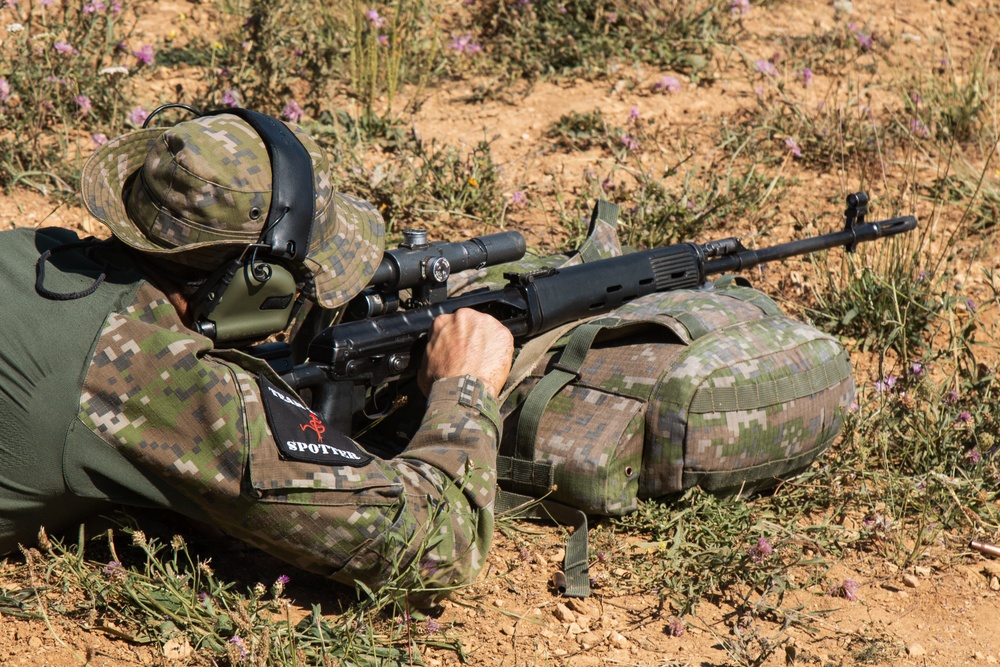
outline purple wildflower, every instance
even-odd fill
[[[957,390],[951,389],[946,395],[944,399],[946,404],[954,404],[958,402],[960,395]]]
[[[798,73],[801,78],[803,83],[803,86],[807,87],[812,84],[814,74],[810,68],[806,67]]]
[[[229,643],[235,647],[238,653],[239,658],[241,661],[245,660],[249,657],[249,653],[243,639],[239,635],[235,635],[229,639]]]
[[[85,95],[78,95],[73,99],[79,108],[79,112],[81,115],[85,115],[89,112],[92,107],[92,103],[89,97]]]
[[[40,5],[45,6],[51,6],[54,2],[54,0],[41,0]]]
[[[753,562],[758,564],[762,563],[770,557],[773,553],[773,549],[769,541],[764,537],[760,537],[755,545],[750,547],[748,550],[748,555]]]
[[[977,313],[977,308],[975,302],[971,299],[966,299],[965,303],[968,310],[972,313]]]
[[[890,533],[892,524],[892,520],[880,513],[876,513],[866,517],[862,522],[865,527],[875,534],[884,537]]]
[[[628,122],[632,123],[638,119],[640,115],[640,110],[636,107],[634,107],[630,110]]]
[[[519,207],[524,205],[527,203],[527,199],[526,194],[522,191],[514,191],[511,196],[511,205],[515,207]]]
[[[105,4],[99,0],[95,0],[95,1],[84,4],[83,9],[83,14],[91,14],[103,12],[106,8]]]
[[[923,375],[925,371],[925,368],[921,362],[917,361],[911,363],[910,368],[910,377],[917,378]]]
[[[154,49],[152,45],[146,44],[141,46],[138,50],[132,51],[132,55],[143,65],[150,65],[153,63],[154,55]]]
[[[959,423],[966,424],[970,423],[973,419],[971,414],[967,411],[962,411],[958,416],[956,420]]]
[[[976,465],[980,463],[982,459],[982,455],[977,449],[972,449],[965,454],[965,457],[971,464]]]
[[[441,624],[436,620],[432,618],[428,618],[426,625],[426,631],[428,635],[438,634],[441,630]]]
[[[119,561],[109,561],[105,567],[104,570],[105,575],[110,579],[114,580],[123,578],[127,575],[125,569]]]
[[[686,625],[682,619],[674,617],[666,626],[665,631],[668,636],[679,638],[686,634]]]
[[[681,87],[680,81],[676,77],[670,76],[663,76],[653,87],[653,91],[659,93],[674,93],[679,91]]]
[[[365,15],[368,20],[374,27],[379,28],[383,26],[385,22],[385,18],[380,16],[376,9],[371,9],[366,11]]]
[[[786,147],[794,157],[802,157],[802,153],[800,148],[795,139],[791,137],[786,137],[784,141]]]
[[[929,133],[923,122],[917,118],[912,118],[909,124],[910,131],[916,136],[923,138],[927,137]]]
[[[122,11],[123,7],[121,3],[117,1],[113,1],[111,5],[111,14],[118,15]]]
[[[884,378],[879,380],[874,383],[874,388],[878,393],[883,393],[893,390],[897,380],[895,376],[887,376]]]
[[[232,89],[228,89],[223,93],[222,101],[222,105],[232,108],[240,106],[240,97],[238,92]]]
[[[77,49],[71,45],[65,42],[57,42],[53,44],[53,47],[57,52],[70,55],[74,55],[78,53]]]
[[[282,118],[294,123],[298,123],[303,114],[303,109],[293,100],[289,100],[283,109],[282,114]]]
[[[775,65],[770,60],[757,60],[755,64],[755,69],[767,76],[774,77],[778,77],[778,71]]]
[[[923,102],[921,95],[916,92],[910,93],[910,98],[914,105],[919,108]]]
[[[626,149],[631,151],[635,151],[639,149],[639,142],[628,134],[622,134],[621,140]]]
[[[869,51],[873,48],[875,40],[872,36],[866,34],[852,22],[848,24],[848,29],[853,32],[858,40],[859,44],[864,51]]]
[[[472,54],[481,51],[482,47],[477,43],[473,42],[471,34],[463,34],[465,35],[458,36],[450,43],[449,47],[460,53]]]
[[[290,577],[284,574],[282,574],[277,577],[276,582],[282,585],[287,585],[290,581]]]
[[[568,11],[565,5],[566,4],[562,4],[558,6],[557,11],[562,14],[566,14]]]
[[[378,43],[382,46],[388,46],[389,42],[388,35],[380,34],[377,38]]]
[[[842,583],[832,588],[829,593],[831,596],[842,597],[850,601],[856,601],[859,599],[857,593],[859,587],[858,583],[851,579],[845,579]]]
[[[750,4],[749,0],[732,0],[730,7],[731,14],[735,15],[744,16],[750,12]]]
[[[131,110],[128,115],[128,121],[134,126],[141,127],[148,117],[150,113],[140,106]]]
[[[608,177],[602,180],[600,185],[603,191],[610,191],[616,188],[616,183],[610,178],[612,177]]]
[[[0,102],[4,101],[9,97],[11,90],[9,83],[5,77],[0,77]]]
[[[605,15],[605,22],[609,24],[613,24],[617,23],[618,19],[618,12],[606,12]]]

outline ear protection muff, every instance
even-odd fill
[[[304,146],[284,123],[264,114],[243,108],[228,108],[197,115],[233,114],[245,121],[258,133],[268,152],[272,175],[271,200],[270,207],[258,242],[247,246],[242,254],[213,272],[191,300],[195,330],[219,343],[232,344],[257,341],[286,328],[304,299],[299,293],[296,274],[306,280],[310,274],[304,265],[311,235],[315,199],[312,160]],[[180,106],[196,113],[194,109],[181,105],[163,105],[149,116],[169,106]]]

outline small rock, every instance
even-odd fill
[[[926,577],[930,576],[932,572],[931,568],[922,566],[914,566],[914,572],[918,575],[922,577]]]
[[[915,643],[907,646],[907,653],[912,657],[918,657],[926,655],[926,649],[919,644]]]
[[[577,642],[584,650],[588,650],[598,644],[602,640],[599,634],[589,632],[581,634],[576,637]]]
[[[549,560],[549,562],[558,563],[562,563],[565,559],[565,549],[557,549],[553,554]]]
[[[902,577],[902,581],[904,585],[910,588],[918,588],[920,584],[919,579],[915,576],[911,574],[904,574]]]
[[[569,624],[568,631],[567,631],[569,635],[573,636],[582,634],[586,632],[578,623],[573,622]]]
[[[994,656],[990,655],[986,657],[986,660],[987,664],[996,664],[997,660]]]
[[[620,633],[616,632],[612,632],[610,636],[610,640],[613,645],[617,648],[622,649],[626,649],[630,647],[630,643],[626,637]]]
[[[564,623],[575,623],[576,619],[575,613],[562,603],[558,603],[553,612],[557,619]]]
[[[42,639],[36,636],[33,636],[28,639],[28,646],[33,649],[38,649],[42,647],[43,644]]]
[[[568,601],[568,607],[575,612],[582,615],[585,615],[591,618],[595,618],[599,616],[597,609],[591,604],[579,598],[575,598]]]
[[[508,636],[513,636],[515,633],[515,629],[513,625],[506,625],[501,628],[502,633]]]
[[[493,603],[495,607],[500,608],[504,607],[505,605],[505,601],[501,599],[495,599]]]
[[[980,661],[984,660],[985,659],[985,655],[981,652],[977,651],[973,656],[975,660]]]

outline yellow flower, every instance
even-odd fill
[[[475,188],[479,188],[479,183],[475,178],[469,177],[467,181],[469,185]]]

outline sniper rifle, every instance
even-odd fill
[[[908,232],[918,225],[913,215],[866,223],[868,196],[863,191],[848,195],[844,230],[757,249],[745,248],[737,237],[703,243],[685,242],[557,269],[503,274],[508,283],[499,289],[483,288],[456,296],[448,296],[448,279],[454,272],[520,260],[526,250],[523,237],[517,232],[504,232],[457,243],[428,243],[425,231],[407,231],[399,248],[387,251],[367,288],[349,304],[343,322],[323,327],[303,345],[300,334],[291,342],[260,345],[250,351],[271,363],[295,391],[309,390],[311,408],[341,433],[354,434],[362,423],[385,414],[393,402],[391,386],[416,375],[422,350],[435,317],[469,307],[490,314],[507,327],[519,342],[572,321],[606,313],[642,296],[663,291],[700,287],[713,275],[745,270],[762,264],[840,246],[853,253],[858,244]],[[593,214],[596,220],[600,206],[615,207],[601,201]],[[408,299],[399,297],[403,290],[410,290]]]

